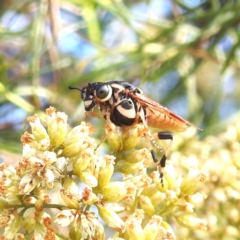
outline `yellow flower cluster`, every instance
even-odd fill
[[[152,161],[151,155],[148,149],[144,148],[140,149],[135,148],[143,133],[143,126],[140,124],[130,129],[120,129],[114,126],[109,129],[106,125],[106,132],[109,136],[108,141],[113,150],[121,151],[114,156],[110,155],[100,156],[97,151],[97,143],[90,135],[94,130],[92,126],[84,122],[72,129],[67,125],[67,117],[65,113],[58,112],[52,106],[46,110],[46,123],[44,128],[37,114],[28,118],[31,128],[31,133],[25,132],[22,137],[23,151],[21,159],[15,167],[5,164],[0,165],[0,227],[5,228],[1,238],[5,240],[16,239],[86,239],[99,240],[104,239],[107,227],[115,229],[114,237],[108,239],[145,240],[177,239],[167,218],[172,217],[183,226],[194,229],[207,229],[206,222],[194,215],[194,208],[203,201],[205,196],[196,190],[206,181],[206,174],[192,168],[185,177],[178,177],[172,165],[168,162],[164,178],[164,188],[159,179],[159,171],[148,172],[148,167]],[[62,232],[60,227],[69,227],[67,232]],[[116,178],[115,172],[120,172],[121,176]],[[50,213],[49,209],[57,209]]]

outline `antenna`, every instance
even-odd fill
[[[82,89],[75,87],[69,86],[68,89],[73,90],[80,90],[78,91],[82,92]]]

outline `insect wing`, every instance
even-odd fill
[[[157,128],[162,130],[173,131],[181,132],[186,130],[188,126],[195,126],[191,123],[177,115],[172,112],[158,103],[148,98],[142,94],[134,93],[136,94],[131,94],[131,98],[132,97],[138,101],[141,105],[145,107],[146,111],[146,116],[148,125],[151,127]]]

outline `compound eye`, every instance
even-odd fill
[[[110,98],[112,94],[112,89],[109,85],[105,84],[101,84],[97,86],[96,91],[96,95],[99,100],[103,101],[107,101],[109,98],[110,100]]]

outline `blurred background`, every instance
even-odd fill
[[[17,160],[21,151],[20,137],[28,128],[27,117],[35,113],[44,118],[45,109],[49,106],[53,106],[59,111],[65,112],[69,117],[69,124],[74,127],[81,121],[84,111],[79,92],[68,90],[68,86],[84,87],[88,82],[114,80],[125,80],[141,88],[147,96],[165,106],[204,130],[197,133],[202,142],[209,136],[216,136],[226,130],[228,126],[239,119],[240,93],[240,30],[240,0],[234,0],[187,0],[183,1],[173,0],[38,0],[1,0],[0,7],[0,160],[12,162]],[[102,128],[103,121],[93,120],[96,128]],[[232,239],[240,239],[240,235],[234,235]],[[240,224],[239,218],[234,224]],[[212,236],[204,239],[216,239]],[[227,226],[227,219],[222,225]],[[222,233],[215,238],[223,237]],[[215,144],[216,139],[209,144]]]

